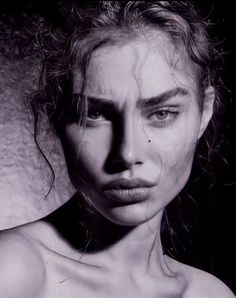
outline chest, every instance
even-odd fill
[[[137,282],[128,280],[119,276],[114,276],[101,272],[95,272],[91,269],[85,270],[79,267],[70,270],[63,268],[57,267],[57,270],[51,270],[47,272],[47,281],[43,296],[39,298],[59,298],[63,297],[74,298],[130,298],[134,297],[137,298],[184,298],[184,288],[177,285],[173,282],[165,282],[158,280],[149,279],[144,276],[142,281]]]
[[[102,267],[94,266],[83,263],[81,259],[74,260],[57,255],[48,251],[42,253],[46,269],[46,280],[44,290],[40,298],[59,298],[63,297],[74,298],[130,298],[185,298],[186,286],[185,281],[175,277],[168,276],[160,278],[149,276],[145,272],[138,277],[128,278],[127,274],[119,272],[116,270],[107,270]]]
[[[184,298],[184,293],[170,293],[168,289],[154,291],[152,288],[139,291],[139,288],[129,287],[124,285],[121,287],[111,287],[108,284],[106,287],[94,286],[83,284],[78,283],[76,284],[67,280],[65,280],[58,284],[52,284],[46,288],[44,294],[41,298],[59,298],[63,297],[76,298],[120,298],[133,298],[131,297],[140,298]]]

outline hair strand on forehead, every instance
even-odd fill
[[[204,170],[209,163],[211,154],[217,150],[216,143],[217,113],[221,105],[220,98],[220,90],[222,83],[219,77],[219,69],[221,54],[219,44],[210,38],[211,20],[201,15],[190,1],[89,1],[82,3],[73,0],[69,1],[60,1],[55,13],[56,17],[50,21],[48,17],[34,16],[30,20],[32,27],[28,26],[26,35],[30,36],[32,51],[37,52],[42,61],[41,75],[38,84],[39,88],[33,95],[31,100],[35,115],[35,136],[37,135],[40,122],[47,119],[55,133],[62,138],[66,124],[76,122],[84,126],[84,121],[87,111],[87,102],[84,92],[87,81],[87,69],[91,58],[95,51],[104,47],[123,45],[135,40],[150,37],[155,32],[164,34],[179,53],[183,49],[188,59],[198,68],[199,105],[202,109],[204,102],[204,93],[207,87],[212,86],[215,90],[214,116],[207,130],[197,146],[198,159]],[[74,93],[74,71],[80,72],[80,80],[81,90],[80,94]]]

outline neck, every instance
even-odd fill
[[[128,227],[115,224],[106,219],[95,211],[93,214],[87,213],[84,219],[85,225],[88,229],[90,236],[83,252],[83,256],[92,257],[94,256],[97,261],[101,260],[101,264],[107,264],[114,268],[124,269],[127,273],[127,268],[135,272],[152,272],[153,270],[158,271],[163,274],[166,272],[166,268],[163,256],[160,234],[162,213],[157,214],[154,218],[137,226]]]
[[[150,220],[137,226],[128,227],[115,224],[106,219],[95,211],[89,212],[86,207],[80,204],[78,209],[78,205],[76,197],[54,213],[50,215],[48,219],[63,237],[70,245],[76,253],[79,249],[81,254],[80,260],[85,263],[97,266],[111,268],[113,272],[115,268],[124,272],[138,272],[142,273],[153,272],[166,275],[169,272],[164,260],[160,236],[162,211]]]

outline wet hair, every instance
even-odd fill
[[[107,46],[125,44],[132,40],[143,38],[156,31],[163,33],[169,38],[175,49],[183,49],[191,62],[195,64],[198,70],[199,97],[199,106],[201,111],[204,103],[204,90],[209,86],[214,86],[215,92],[214,115],[197,149],[196,159],[202,170],[207,169],[210,158],[216,147],[215,144],[216,116],[220,106],[220,86],[219,69],[221,54],[217,47],[216,41],[210,38],[209,33],[212,25],[209,19],[201,14],[190,1],[103,1],[87,2],[83,4],[76,1],[59,1],[57,13],[43,18],[36,18],[35,22],[36,32],[34,32],[36,48],[38,47],[42,56],[43,66],[41,72],[39,89],[32,99],[32,105],[35,116],[35,133],[42,118],[47,117],[58,137],[62,137],[65,126],[69,123],[76,122],[83,124],[83,120],[86,113],[86,97],[82,94],[86,84],[86,72],[91,56],[97,49]],[[173,246],[173,241],[180,239],[175,234],[174,226],[183,225],[184,219],[175,215],[181,213],[183,202],[179,197],[167,207],[163,222],[163,233],[170,236],[166,241],[168,246]],[[75,68],[80,71],[82,89],[80,94],[73,94],[73,72]],[[200,146],[201,150],[197,151]]]
[[[176,48],[183,47],[191,61],[197,65],[199,72],[199,105],[202,109],[205,88],[211,85],[216,89],[215,110],[218,110],[220,102],[218,92],[217,62],[220,55],[208,34],[209,21],[200,17],[192,3],[188,1],[99,1],[79,5],[72,1],[67,3],[60,2],[60,16],[54,24],[48,24],[46,20],[40,20],[35,36],[43,56],[43,68],[41,73],[40,88],[32,103],[36,112],[41,112],[48,117],[56,131],[60,134],[67,123],[82,120],[86,109],[86,101],[83,95],[83,89],[86,83],[86,70],[91,56],[95,50],[104,46],[125,43],[133,39],[145,37],[149,33],[155,31],[163,32],[169,37]],[[75,66],[82,74],[81,80],[82,88],[81,94],[73,94],[73,70]],[[210,144],[209,140],[205,141]]]
[[[41,54],[43,63],[39,83],[39,88],[32,98],[32,105],[35,121],[35,140],[39,148],[41,147],[37,139],[37,133],[41,131],[40,124],[47,119],[56,134],[62,139],[65,127],[68,123],[79,122],[83,126],[86,118],[87,109],[86,104],[86,98],[83,93],[86,83],[86,72],[89,61],[93,53],[100,48],[107,46],[124,44],[130,41],[144,38],[156,31],[165,34],[169,39],[177,51],[183,49],[191,62],[198,68],[199,102],[200,111],[203,106],[205,88],[212,85],[215,89],[214,115],[200,143],[197,147],[197,162],[205,172],[209,170],[209,160],[216,147],[216,123],[215,116],[220,106],[219,85],[219,73],[218,68],[220,53],[217,49],[216,44],[209,36],[209,31],[211,27],[211,23],[208,18],[201,16],[201,12],[196,10],[192,2],[188,1],[89,1],[84,4],[74,0],[58,2],[57,12],[46,14],[42,17],[35,18],[33,27],[37,29],[33,33],[35,41],[34,46]],[[75,68],[80,72],[82,89],[80,94],[73,94],[73,72]]]
[[[58,1],[57,8],[46,13],[42,16],[38,15],[31,18],[31,26],[26,30],[31,37],[34,51],[39,51],[42,61],[42,68],[37,92],[33,94],[31,103],[35,118],[35,139],[37,143],[37,133],[40,129],[40,123],[46,118],[58,136],[62,137],[65,126],[69,123],[83,121],[86,110],[86,97],[82,94],[86,83],[86,72],[91,56],[96,50],[105,46],[129,43],[129,41],[144,37],[153,31],[163,32],[170,40],[177,50],[183,48],[189,59],[197,66],[199,86],[199,108],[203,108],[204,90],[209,86],[214,86],[216,94],[214,108],[214,115],[201,141],[201,150],[197,156],[202,168],[205,169],[211,155],[216,148],[215,144],[216,116],[220,106],[220,86],[219,69],[221,53],[218,49],[216,41],[210,38],[209,34],[212,25],[211,21],[195,8],[193,2],[187,1],[88,1],[84,4],[72,1]],[[73,94],[73,71],[75,66],[81,73],[81,80],[82,90],[80,94]],[[167,228],[173,236],[167,214],[163,223],[163,231]],[[173,213],[174,208],[168,212]]]

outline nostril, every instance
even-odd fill
[[[127,135],[123,136],[123,138],[119,136],[115,138],[110,152],[105,164],[105,168],[107,172],[111,173],[115,173],[125,171],[130,169],[135,165],[141,165],[143,162],[143,154],[142,150],[138,144],[139,143],[134,140],[134,135]]]
[[[112,146],[105,166],[108,171],[113,171],[118,172],[124,171],[130,168],[135,165],[141,165],[143,162],[143,149],[140,145],[140,128],[136,125],[137,123],[133,121],[133,117],[129,117],[124,119],[125,121],[116,122],[113,128],[114,130]],[[109,167],[113,167],[112,169]]]
[[[141,161],[133,156],[127,156],[119,155],[116,157],[114,157],[113,161],[113,165],[114,165],[121,170],[121,169],[124,170],[131,168],[134,165],[141,164]]]
[[[106,166],[106,170],[111,173],[116,173],[128,170],[129,169],[132,167],[133,163],[132,163],[126,159],[125,159],[120,155],[116,155],[118,156],[112,156],[109,163],[107,160]]]

